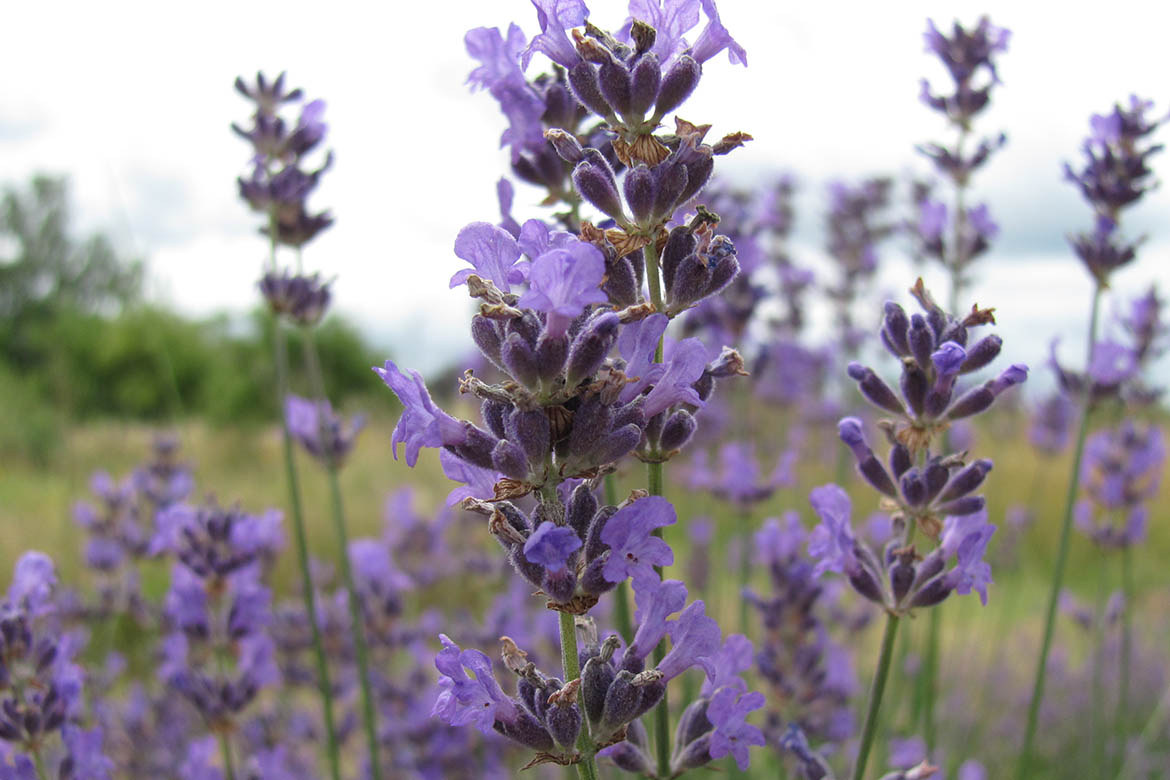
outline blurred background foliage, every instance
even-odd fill
[[[102,232],[79,237],[71,224],[67,179],[39,174],[24,186],[5,185],[0,210],[0,394],[7,408],[0,418],[0,456],[17,456],[45,464],[60,446],[64,429],[72,423],[112,418],[158,423],[196,417],[216,426],[260,423],[275,417],[271,334],[266,313],[259,306],[245,317],[189,318],[143,300],[143,259],[121,254]],[[342,406],[353,397],[376,391],[379,384],[370,369],[386,356],[366,341],[354,325],[334,315],[316,330],[330,396]],[[306,389],[305,378],[294,375],[294,388]],[[298,334],[293,334],[290,349],[299,354]]]

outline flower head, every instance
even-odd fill
[[[636,587],[639,582],[652,581],[658,579],[653,566],[670,566],[673,562],[673,552],[666,542],[653,534],[655,529],[674,524],[677,520],[674,508],[666,498],[651,496],[633,502],[622,508],[607,521],[601,533],[601,540],[611,548],[610,556],[603,569],[603,575],[608,582],[619,582],[632,577]]]

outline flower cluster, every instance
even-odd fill
[[[985,15],[973,29],[968,30],[955,21],[950,36],[944,35],[930,19],[924,36],[927,52],[936,54],[946,68],[954,83],[955,93],[939,95],[935,93],[926,79],[921,81],[921,99],[927,106],[946,115],[951,122],[962,127],[968,127],[972,119],[989,105],[991,89],[1000,82],[995,62],[995,56],[1006,51],[1011,35],[1010,31],[996,26]],[[984,72],[990,79],[981,78]]]
[[[954,592],[964,595],[976,590],[985,605],[987,600],[987,587],[991,582],[990,565],[982,559],[996,526],[988,522],[985,510],[946,518],[941,525],[938,547],[923,558],[902,537],[894,536],[878,554],[854,534],[850,522],[851,502],[847,494],[836,485],[825,485],[811,491],[810,502],[822,521],[809,537],[808,550],[810,555],[818,560],[813,573],[818,576],[827,570],[843,574],[858,593],[895,614],[905,614],[912,609],[937,605]],[[955,566],[947,567],[952,557],[956,560]]]
[[[841,271],[838,279],[826,292],[836,307],[836,319],[843,347],[847,353],[855,352],[863,336],[855,326],[851,309],[858,296],[862,284],[872,278],[877,268],[879,243],[891,234],[894,226],[886,221],[884,213],[889,204],[891,180],[883,178],[866,179],[853,187],[842,181],[832,182],[829,187],[830,206],[827,218],[827,251]]]
[[[273,644],[267,628],[271,620],[271,593],[262,581],[265,560],[271,560],[283,543],[278,512],[255,516],[213,505],[202,506],[176,505],[160,515],[151,548],[153,554],[166,553],[174,557],[171,585],[165,603],[169,633],[163,643],[164,662],[159,675],[176,692],[189,701],[213,733],[227,733],[235,729],[237,719],[264,686],[278,682],[279,673],[273,659]]]
[[[232,124],[233,131],[252,145],[251,174],[238,179],[240,197],[255,211],[265,215],[266,221],[261,230],[275,244],[300,248],[333,223],[329,212],[309,213],[307,200],[332,162],[332,152],[327,153],[319,168],[309,169],[309,158],[324,140],[328,129],[324,120],[325,102],[319,99],[302,104],[303,93],[301,89],[286,90],[284,73],[270,83],[262,73],[257,73],[255,84],[249,85],[241,77],[236,80],[236,90],[255,105],[250,128]],[[330,301],[329,284],[318,276],[279,270],[273,263],[258,284],[271,310],[297,324],[310,325],[319,321]],[[299,115],[292,127],[279,113],[286,104],[300,104]]]
[[[1092,116],[1090,135],[1083,144],[1084,162],[1079,170],[1065,164],[1066,178],[1077,186],[1096,214],[1095,229],[1069,238],[1074,250],[1099,286],[1107,288],[1112,271],[1134,260],[1138,243],[1126,241],[1118,234],[1121,211],[1137,203],[1154,184],[1148,158],[1162,150],[1162,145],[1149,143],[1148,138],[1161,124],[1162,119],[1150,119],[1147,115],[1154,103],[1132,96],[1128,109],[1116,104],[1110,114]]]
[[[341,464],[354,445],[358,435],[365,425],[365,415],[358,415],[351,419],[347,427],[333,409],[328,400],[312,401],[291,394],[285,400],[285,421],[290,434],[312,456],[327,463]]]
[[[814,573],[814,565],[802,554],[808,538],[796,512],[788,512],[781,518],[770,518],[753,538],[759,562],[766,565],[772,586],[772,593],[766,597],[747,590],[743,595],[760,614],[766,637],[755,657],[757,671],[767,681],[772,691],[768,723],[769,743],[779,744],[783,733],[793,724],[798,724],[803,732],[821,741],[844,743],[854,732],[853,713],[849,703],[858,686],[849,657],[843,648],[831,639],[823,617],[824,587]]]
[[[855,362],[848,365],[848,373],[868,402],[896,417],[889,429],[895,441],[905,447],[905,455],[909,457],[924,449],[954,421],[985,412],[1002,392],[1027,380],[1027,367],[1016,363],[998,376],[964,392],[957,393],[957,378],[985,367],[998,357],[1003,341],[996,335],[987,336],[972,344],[968,335],[971,328],[994,322],[993,310],[975,308],[961,320],[944,313],[919,281],[912,292],[926,313],[908,316],[899,303],[887,302],[880,335],[883,346],[901,362],[900,394],[894,392],[874,370]],[[884,493],[891,495],[888,475],[884,480],[877,472],[882,468],[866,465],[864,442],[852,434],[851,425],[847,442],[858,456],[868,480]],[[906,467],[894,466],[895,471],[904,472]]]
[[[74,659],[86,646],[82,633],[62,631],[55,596],[57,578],[53,562],[43,553],[32,551],[23,553],[17,562],[7,596],[0,605],[0,745],[6,754],[0,769],[8,772],[7,776],[24,780],[43,776],[45,764],[56,767],[54,775],[67,780],[109,780],[112,766],[102,749],[102,729],[84,730],[81,726],[84,708],[83,699],[84,674]]]
[[[1161,429],[1155,424],[1140,425],[1127,420],[1115,428],[1102,430],[1092,435],[1086,443],[1081,479],[1086,496],[1077,506],[1077,526],[1101,547],[1121,547],[1139,544],[1146,536],[1147,511],[1146,505],[1157,493],[1166,457],[1166,449]]]

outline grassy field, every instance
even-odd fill
[[[978,690],[980,678],[987,685],[989,671],[1006,664],[1017,686],[1030,675],[1041,628],[1069,466],[1067,457],[1038,461],[1023,437],[1021,420],[999,420],[996,427],[979,430],[979,452],[992,452],[996,465],[987,485],[990,515],[999,522],[1009,506],[1027,503],[1037,519],[1021,540],[1015,567],[996,567],[990,606],[982,609],[975,597],[948,601],[942,623],[943,681],[955,678],[971,687],[958,695],[973,707],[988,705],[988,692]],[[53,555],[66,582],[80,583],[85,577],[80,561],[84,536],[71,519],[73,503],[88,496],[90,474],[100,468],[121,479],[149,453],[153,430],[145,426],[105,423],[72,429],[58,459],[47,469],[16,461],[0,467],[0,571],[7,572],[20,552],[33,547]],[[185,459],[194,468],[197,496],[213,495],[222,503],[237,503],[250,510],[287,506],[279,431],[270,427],[228,431],[193,422],[177,425]],[[425,515],[440,506],[449,489],[432,451],[425,454],[414,471],[393,458],[388,444],[395,417],[376,413],[343,471],[342,479],[352,537],[380,534],[387,493],[407,483],[414,488],[416,508]],[[1170,647],[1170,582],[1164,564],[1170,554],[1170,486],[1163,484],[1160,495],[1151,504],[1149,542],[1134,552],[1138,641],[1144,646]],[[706,494],[689,493],[669,481],[673,463],[667,467],[668,495],[676,500],[681,524],[668,530],[668,539],[678,552],[677,561],[687,560],[686,519],[704,514],[716,519],[716,556],[722,555],[736,522],[728,509]],[[1103,581],[1108,591],[1119,586],[1120,572],[1115,555],[1101,566],[1101,554],[1083,537],[1074,533],[1066,586],[1091,604]],[[332,558],[335,548],[328,521],[325,477],[316,464],[300,456],[311,549],[319,558]],[[810,487],[831,480],[827,468],[813,464],[800,470],[800,487],[782,490],[754,513],[750,526],[756,529],[763,518],[790,508],[800,509],[809,525],[813,520],[806,498]],[[711,588],[704,595],[730,631],[738,625],[738,577],[718,576],[725,569],[717,556]],[[1080,663],[1092,649],[1089,640],[1065,619],[1058,626],[1058,642],[1072,665]],[[875,508],[872,496],[850,475],[857,523]],[[904,635],[905,653],[921,646],[926,620],[913,620]],[[642,486],[644,474],[635,463],[620,475],[622,491]],[[278,582],[291,587],[295,557],[289,550],[277,571]],[[944,744],[970,740],[970,727],[957,725],[944,735]],[[858,676],[864,687],[873,663],[863,650],[858,656]],[[897,670],[892,683],[895,692],[912,684]],[[767,593],[767,583],[759,576],[753,586]],[[877,639],[872,627],[861,643]],[[779,423],[772,441],[784,439]],[[902,711],[892,722],[912,716]]]

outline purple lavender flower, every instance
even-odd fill
[[[823,523],[814,529],[808,538],[808,551],[810,556],[819,560],[814,568],[813,575],[818,577],[826,571],[833,571],[851,576],[859,569],[854,550],[854,540],[850,525],[851,503],[847,494],[836,485],[826,485],[814,489],[810,494],[810,502]]]
[[[606,303],[608,298],[599,288],[606,270],[602,254],[593,246],[579,242],[567,249],[552,249],[534,260],[529,275],[529,289],[520,299],[517,305],[547,313],[547,332],[554,337],[564,335],[570,321],[592,304]]]
[[[947,517],[940,540],[940,549],[945,559],[954,553],[957,557],[958,565],[947,574],[957,593],[964,595],[974,590],[978,592],[983,605],[987,605],[987,586],[992,582],[990,564],[983,560],[987,545],[996,527],[988,522],[986,512],[959,517]]]
[[[657,579],[653,566],[669,566],[673,564],[673,552],[666,542],[653,534],[653,530],[674,524],[677,520],[674,508],[666,499],[656,496],[651,496],[634,502],[621,509],[607,521],[601,533],[601,541],[610,547],[611,551],[603,570],[603,575],[608,582],[620,582],[628,578],[632,579],[636,587],[641,583],[651,582]]]
[[[432,713],[451,726],[474,725],[485,734],[490,734],[496,721],[511,722],[517,718],[517,703],[504,695],[495,679],[490,661],[486,655],[477,650],[463,650],[445,635],[439,637],[443,647],[435,657],[435,666],[444,677],[440,682],[441,692],[435,703]],[[471,671],[474,676],[469,676],[466,671]]]
[[[511,285],[524,282],[524,274],[517,265],[521,252],[516,239],[505,230],[485,222],[474,222],[464,227],[457,236],[455,244],[455,254],[473,265],[474,269],[464,269],[451,276],[450,287],[465,283],[473,273],[492,282],[501,291],[507,293],[511,291]]]
[[[715,692],[707,711],[707,717],[715,728],[711,738],[710,749],[711,758],[718,759],[730,754],[734,757],[736,764],[740,771],[746,771],[750,764],[749,746],[764,746],[765,738],[759,728],[746,723],[745,719],[748,713],[764,706],[765,700],[764,695],[758,692],[740,694],[735,688],[725,687]]]
[[[534,53],[538,51],[566,69],[570,69],[582,60],[567,35],[567,30],[584,24],[590,12],[582,0],[533,0],[542,32],[533,38],[521,55],[521,67],[526,69]]]
[[[1156,425],[1141,426],[1128,419],[1115,428],[1094,433],[1087,441],[1082,469],[1081,483],[1088,499],[1077,506],[1077,526],[1099,545],[1106,547],[1123,547],[1140,543],[1146,535],[1147,502],[1157,494],[1166,457],[1166,449],[1162,432]]]
[[[352,449],[358,435],[365,425],[365,415],[352,417],[348,426],[344,426],[340,416],[334,413],[328,400],[324,399],[316,402],[290,394],[285,401],[285,419],[289,432],[305,449],[309,454],[327,463],[341,464]]]
[[[704,63],[725,49],[728,51],[728,58],[731,64],[741,64],[747,67],[747,58],[746,53],[742,46],[737,43],[721,22],[714,0],[701,0],[701,5],[709,21],[692,48],[691,55],[700,63]]]
[[[392,361],[387,360],[384,368],[374,367],[374,371],[398,397],[404,406],[403,413],[393,433],[391,444],[396,459],[398,442],[406,442],[406,462],[412,468],[417,461],[419,450],[423,447],[439,447],[465,443],[466,439],[464,424],[444,412],[434,404],[423,380],[417,371],[410,370],[409,375],[402,373]]]
[[[529,562],[543,566],[550,572],[563,572],[570,555],[582,547],[582,541],[570,527],[558,526],[546,520],[533,533],[524,544],[524,554]]]

